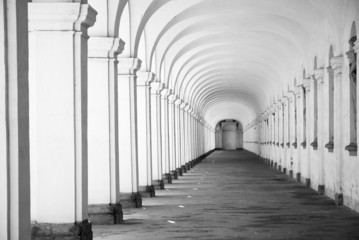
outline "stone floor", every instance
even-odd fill
[[[172,184],[166,185],[166,190],[156,190],[157,197],[144,199],[144,207],[140,209],[130,209],[125,211],[125,221],[122,225],[102,226],[93,226],[94,239],[238,239],[331,239],[335,240],[354,239],[359,239],[359,215],[344,206],[335,206],[333,200],[320,195],[289,178],[285,175],[277,172],[257,159],[251,153],[244,151],[216,151],[179,179]]]

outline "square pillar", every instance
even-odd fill
[[[54,237],[76,239],[80,235],[87,237],[92,236],[91,223],[87,221],[88,215],[88,179],[87,132],[87,88],[88,84],[87,69],[88,54],[87,47],[87,29],[94,24],[97,12],[87,4],[75,3],[58,3],[34,2],[28,4],[29,9],[29,54],[30,64],[29,68],[30,96],[30,137],[31,171],[31,208],[33,225],[32,232],[33,238]]]
[[[162,144],[162,174],[164,179],[166,183],[172,183],[172,178],[171,178],[169,162],[170,161],[169,144],[169,123],[168,118],[169,120],[168,109],[168,97],[172,92],[172,90],[167,88],[163,88],[161,92],[161,122]]]
[[[0,56],[2,56],[0,62],[0,125],[0,239],[14,240],[31,238],[30,223],[30,179],[29,134],[29,106],[28,71],[28,18],[27,1],[11,0],[0,1]]]
[[[117,87],[117,55],[121,53],[124,47],[124,43],[120,38],[104,37],[93,37],[89,39],[89,54],[88,59],[89,69],[88,92],[88,148],[89,182],[89,215],[90,219],[93,224],[110,224],[122,222],[122,208],[119,202],[119,169],[117,115],[117,95],[116,91]]]
[[[154,81],[155,75],[151,72],[137,72],[137,98],[138,132],[138,150],[139,172],[139,190],[142,196],[153,197],[155,196],[154,186],[152,184],[152,155],[151,148],[152,150],[151,139],[151,92],[150,94],[151,89],[150,84]]]
[[[161,95],[160,93],[163,88],[163,83],[155,81],[151,83],[151,129],[152,154],[152,163],[153,185],[158,189],[164,189],[164,184],[162,174],[162,143],[161,120]]]
[[[140,68],[142,62],[136,58],[119,58],[118,69],[118,87],[117,91],[118,95],[118,110],[119,148],[120,190],[120,201],[124,208],[127,207],[141,207],[142,205],[141,195],[138,193],[139,189],[138,153],[137,138],[137,100],[136,93],[137,95],[136,73]]]

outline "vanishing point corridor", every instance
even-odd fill
[[[108,240],[123,239],[331,239],[335,240],[346,239],[359,239],[359,214],[343,206],[336,206],[332,200],[308,188],[265,164],[249,151],[216,151],[178,179],[167,185],[165,190],[156,191],[156,197],[143,199],[143,208],[125,209],[124,214],[124,222],[120,225],[97,225],[93,227],[94,239],[104,239]]]

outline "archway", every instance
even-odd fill
[[[243,131],[242,124],[239,122],[235,120],[222,120],[217,124],[216,129],[216,148],[217,148],[225,150],[231,150],[242,149],[243,147]]]

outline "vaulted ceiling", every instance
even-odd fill
[[[96,37],[105,28],[108,36],[119,37],[126,42],[125,50],[120,57],[139,57],[142,61],[141,71],[151,71],[155,73],[158,81],[162,82],[182,99],[189,104],[213,127],[222,119],[237,119],[244,126],[253,120],[275,101],[296,85],[302,81],[304,69],[308,75],[313,71],[314,57],[318,58],[318,67],[325,66],[328,60],[324,58],[327,54],[331,45],[335,47],[347,40],[343,36],[338,36],[337,32],[343,32],[344,24],[342,15],[358,13],[358,9],[351,9],[348,5],[358,6],[354,0],[149,0],[109,1],[105,7],[102,1],[92,0],[90,4],[105,11],[99,11],[98,22],[90,32]]]

